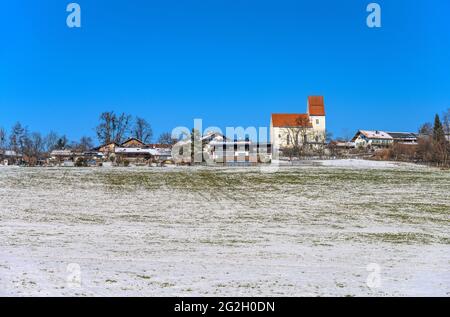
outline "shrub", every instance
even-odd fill
[[[87,161],[85,159],[80,157],[81,158],[79,158],[76,160],[74,165],[76,166],[74,167],[86,167],[87,165]]]
[[[412,161],[416,160],[417,156],[417,145],[411,144],[394,144],[390,149],[390,154],[389,152],[390,159],[397,160],[408,161]]]

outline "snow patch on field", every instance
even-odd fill
[[[417,168],[415,169],[424,168],[428,168],[423,166],[411,163],[402,162],[384,161],[378,161],[358,159],[338,159],[334,160],[320,160],[316,162],[324,166],[336,167],[357,168],[364,168],[362,169],[375,168],[382,169],[397,168],[401,167],[406,168]]]

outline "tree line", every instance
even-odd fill
[[[450,109],[449,109],[441,115],[443,116],[435,115],[434,123],[427,122],[420,126],[419,131],[419,136],[417,144],[413,146],[405,144],[398,143],[381,152],[376,155],[382,159],[387,159],[403,161],[408,161],[429,164],[444,167],[450,167]]]
[[[69,140],[66,135],[61,135],[51,130],[46,136],[37,131],[31,131],[21,123],[17,122],[13,126],[8,133],[5,128],[0,127],[0,151],[10,150],[27,157],[30,164],[36,164],[39,159],[49,154],[54,150],[71,150],[79,152],[85,152],[91,150],[94,146],[94,142],[92,138],[88,136],[83,136],[77,141]],[[100,113],[99,122],[95,129],[96,134],[98,141],[102,144],[113,142],[120,144],[130,137],[134,137],[146,143],[150,143],[153,137],[153,131],[150,123],[145,119],[139,116],[135,117],[125,113],[117,114],[113,111]],[[157,143],[164,144],[172,144],[171,134],[167,132],[161,134],[157,140]]]
[[[439,115],[437,113],[435,116],[434,124],[426,123],[421,126],[419,133],[426,137],[419,138],[416,155],[417,158],[422,161],[431,163],[435,165],[450,166],[450,109],[448,109],[442,116],[442,122]]]

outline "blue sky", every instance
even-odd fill
[[[350,135],[359,128],[402,131],[415,130],[423,121],[432,121],[434,115],[450,107],[450,27],[448,23],[449,0],[377,1],[382,6],[382,28],[370,30],[366,25],[366,6],[370,1],[357,0],[337,1],[193,0],[135,1],[78,0],[82,10],[82,28],[70,30],[66,25],[66,5],[71,1],[51,0],[32,1],[16,0],[2,3],[0,14],[0,125],[9,129],[17,120],[42,133],[54,130],[73,139],[86,135],[95,136],[94,128],[100,112],[110,110],[143,116],[151,123],[156,135],[178,126],[192,126],[194,118],[202,118],[205,126],[268,126],[271,112],[305,112],[307,95],[325,95],[328,129],[336,136]]]

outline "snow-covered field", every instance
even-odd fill
[[[47,168],[22,168],[0,167],[0,296],[20,295],[139,296],[310,296],[437,295],[450,296],[450,172],[403,164],[371,162],[327,161],[303,166],[285,167],[274,173],[262,173],[259,168]]]

